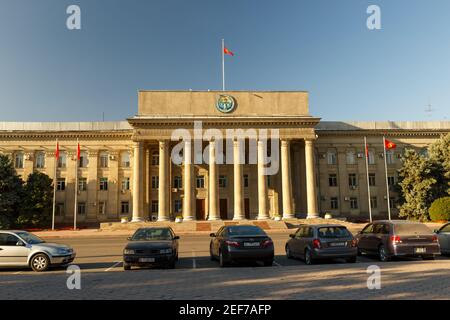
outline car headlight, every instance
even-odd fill
[[[166,249],[164,249],[160,250],[160,253],[163,254],[168,254],[172,253],[172,249],[170,248]]]
[[[56,253],[59,255],[64,255],[69,253],[69,250],[62,248],[58,248],[57,250],[56,248]]]
[[[131,249],[125,249],[123,253],[129,255],[131,255],[135,253],[135,251]]]

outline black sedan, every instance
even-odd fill
[[[175,268],[175,264],[178,259],[178,238],[170,227],[150,227],[148,228],[139,228],[132,237],[128,238],[129,242],[123,252],[123,264],[124,270],[130,270],[132,266],[139,266],[162,265],[171,268]]]
[[[211,260],[218,259],[221,267],[224,267],[234,262],[251,262],[262,261],[265,266],[270,266],[273,264],[274,256],[274,246],[270,237],[259,227],[252,225],[234,225],[221,227],[218,232],[210,234],[212,238],[210,245],[210,252]]]

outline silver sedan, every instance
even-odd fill
[[[440,247],[441,249],[441,253],[444,255],[450,255],[450,223],[448,223],[444,225],[438,230],[434,230],[439,240]]]
[[[76,254],[72,248],[65,245],[53,243],[48,243],[36,236],[26,231],[4,231],[0,230],[0,267],[31,267],[34,271],[39,272],[45,271],[52,266],[57,266],[66,265],[72,262],[75,258]]]

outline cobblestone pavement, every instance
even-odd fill
[[[217,262],[209,260],[207,248],[209,240],[205,235],[183,237],[180,246],[180,261],[175,270],[153,269],[134,269],[125,273],[122,269],[120,253],[125,243],[123,238],[63,239],[57,242],[70,243],[75,247],[79,255],[75,262],[82,269],[81,278],[81,290],[69,290],[66,285],[69,276],[64,269],[58,269],[43,273],[34,273],[28,270],[0,270],[0,299],[174,299],[341,299],[450,299],[450,258],[440,257],[434,261],[423,261],[419,259],[408,259],[386,263],[382,263],[370,257],[360,257],[355,265],[338,261],[309,266],[298,260],[289,260],[282,254],[286,235],[272,235],[276,246],[275,264],[271,267],[253,266],[238,266],[220,269]],[[381,290],[371,290],[367,289],[367,266],[378,265],[381,269]]]

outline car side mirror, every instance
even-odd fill
[[[131,241],[132,237],[127,237],[127,240],[130,241]]]
[[[295,234],[289,234],[290,239],[291,238],[294,238],[295,236]]]
[[[25,246],[25,244],[23,242],[19,240],[18,242],[17,240],[16,246]]]
[[[216,234],[214,233],[210,233],[210,237],[216,237]]]
[[[434,229],[433,233],[434,232],[436,234],[440,233],[439,232],[439,230],[438,229]]]
[[[178,240],[181,238],[179,236],[175,236],[174,235],[173,240]]]

